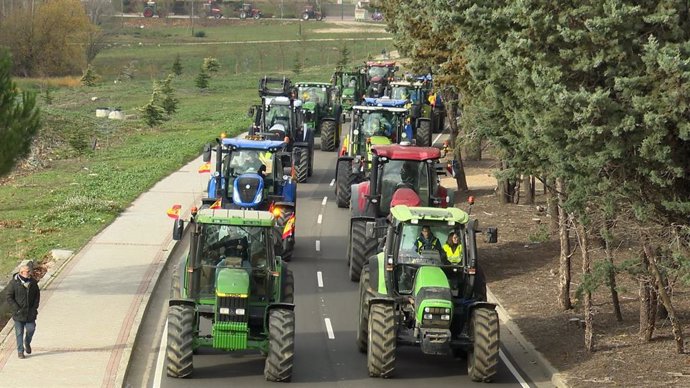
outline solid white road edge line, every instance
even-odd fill
[[[499,356],[500,358],[508,368],[510,372],[514,375],[519,384],[524,388],[530,388],[530,386],[521,376],[513,365],[505,355],[501,349],[499,349]]]
[[[320,250],[320,240],[316,240],[315,245],[316,251],[319,252]]]
[[[432,145],[433,146],[443,134],[443,132],[441,133],[439,133],[437,137],[433,140]]]
[[[325,196],[322,201],[322,206],[325,206],[327,202],[327,196]]]
[[[322,214],[319,214],[317,218],[317,224],[321,224],[322,222]]]
[[[318,287],[322,288],[323,286],[323,280],[322,273],[321,271],[317,271],[317,279]]]
[[[328,334],[328,338],[331,339],[335,339],[334,334],[330,319],[329,318],[325,318],[324,321],[325,321],[326,327]]]
[[[167,346],[167,329],[168,323],[167,319],[166,319],[164,328],[161,339],[157,360],[155,371],[154,379],[152,387],[157,388],[161,387],[161,378],[162,378],[165,355],[165,349]]]
[[[332,186],[330,187],[334,186],[335,180],[336,179],[332,179],[332,181],[331,181],[329,186]]]

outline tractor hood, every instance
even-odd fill
[[[304,102],[302,106],[302,109],[306,111],[313,111],[316,109],[317,105],[315,102],[311,101],[306,101],[308,102]]]
[[[218,270],[216,286],[216,296],[227,297],[231,296],[236,297],[247,297],[249,290],[249,273],[243,268],[222,268]]]

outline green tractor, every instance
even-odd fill
[[[499,359],[499,320],[494,304],[486,302],[486,284],[478,265],[476,241],[477,221],[471,220],[467,213],[457,208],[434,208],[401,205],[391,208],[391,218],[385,232],[383,251],[369,258],[368,264],[363,268],[359,286],[360,304],[356,342],[360,351],[366,353],[369,376],[389,378],[395,373],[396,350],[397,346],[418,346],[424,354],[467,356],[468,375],[474,381],[489,382],[496,376]],[[376,222],[367,222],[365,234],[369,238],[376,239]],[[487,241],[496,242],[496,229],[487,228]],[[453,239],[454,250],[450,245],[441,246],[447,240]],[[428,243],[436,238],[436,244]]]
[[[411,124],[416,135],[418,145],[430,145],[432,133],[441,133],[443,130],[446,112],[443,104],[436,101],[436,95],[431,92],[432,84],[426,77],[419,77],[422,79],[413,82],[405,81],[397,81],[391,82],[387,91],[387,95],[392,99],[400,99],[407,100],[410,111]],[[434,100],[433,105],[429,99],[430,97]]]
[[[340,101],[344,120],[349,119],[352,109],[356,105],[362,105],[364,101],[364,97],[367,89],[367,76],[363,68],[346,71],[336,71],[332,77],[332,83],[340,92]]]
[[[349,133],[345,137],[338,158],[336,166],[336,205],[344,208],[349,206],[351,191],[351,185],[365,180],[368,176],[371,163],[371,147],[377,145],[385,145],[406,140],[406,136],[404,132],[404,120],[409,110],[397,107],[363,106],[355,106],[352,110],[351,124]]]
[[[293,86],[296,88],[297,98],[302,101],[303,122],[311,128],[314,135],[320,134],[321,138],[321,150],[326,151],[333,151],[337,149],[340,137],[341,121],[341,108],[336,90],[330,83],[312,82],[298,82]]]
[[[231,351],[255,349],[266,355],[264,374],[268,381],[290,381],[292,374],[294,351],[295,321],[293,298],[294,292],[293,274],[274,252],[276,240],[273,214],[264,211],[203,208],[197,212],[193,211],[188,229],[191,240],[189,253],[173,271],[171,294],[168,311],[168,331],[166,353],[168,376],[180,378],[190,376],[193,371],[193,355],[200,347]],[[172,237],[176,240],[183,239],[184,221],[176,219]],[[202,333],[202,320],[210,322],[211,329]]]

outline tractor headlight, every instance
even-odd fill
[[[446,314],[442,315],[441,316],[441,320],[449,321],[450,319],[450,315]]]
[[[424,314],[423,317],[424,320],[431,320],[433,319],[433,315],[431,314]]]
[[[237,308],[235,311],[235,314],[238,315],[245,315],[245,309],[241,308]]]
[[[425,313],[429,313],[430,312],[430,308],[429,307],[425,307],[424,311]]]
[[[226,307],[221,307],[219,310],[219,314],[228,315],[230,315],[230,309]]]

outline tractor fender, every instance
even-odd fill
[[[383,296],[374,296],[369,299],[369,306],[370,306],[374,304],[383,304],[394,305],[395,303],[395,299],[389,297]]]
[[[294,211],[295,205],[295,203],[290,201],[279,201],[281,202],[276,202],[274,203],[274,207],[287,208],[292,211]]]
[[[192,299],[170,299],[168,305],[171,306],[178,306],[176,305],[185,306],[196,307],[196,302]]]
[[[368,204],[368,200],[367,196],[369,195],[370,187],[370,182],[368,181],[358,183],[351,185],[351,199],[350,203],[351,213],[351,217],[357,217],[364,216],[367,212]]]
[[[432,121],[428,118],[424,117],[420,117],[419,119],[418,117],[415,123],[415,128],[418,128],[420,123],[424,121],[428,122]]]
[[[340,164],[341,161],[352,161],[354,158],[351,156],[350,156],[344,155],[346,156],[342,156],[338,157],[336,164],[335,176],[337,177],[338,175],[338,168]]]
[[[485,308],[489,309],[494,310],[496,309],[497,305],[493,303],[482,301],[475,301],[467,305],[468,311],[472,312],[471,311],[477,308]]]
[[[285,309],[292,311],[294,311],[295,306],[293,303],[289,303],[277,302],[276,303],[272,303],[267,306],[265,311],[264,318],[264,327],[267,331],[268,329],[268,322],[269,312],[274,309],[280,308]]]
[[[367,265],[369,269],[369,280],[370,282],[369,287],[377,293],[377,294],[386,295],[388,294],[388,286],[386,281],[385,258],[383,252],[381,252],[375,256],[370,257],[368,261],[365,265]]]
[[[207,185],[207,192],[208,198],[212,198],[215,199],[216,197],[216,192],[217,178],[215,177],[211,177]],[[221,190],[224,191],[226,186],[225,181],[225,177],[221,177]]]
[[[303,141],[299,142],[294,142],[293,145],[293,151],[295,147],[307,148],[308,150],[309,146],[309,142]]]
[[[282,189],[283,202],[290,202],[294,204],[296,200],[296,184],[295,182],[291,182],[285,184]]]

